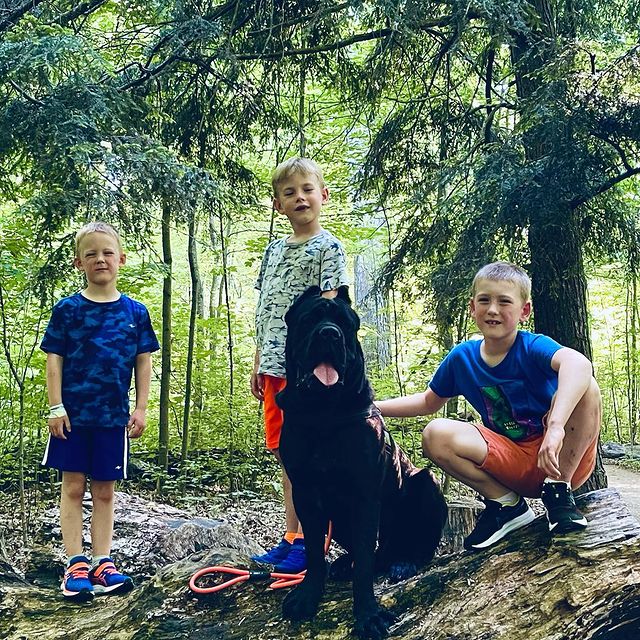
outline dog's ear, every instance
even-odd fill
[[[286,313],[284,318],[286,323],[288,327],[293,320],[293,318],[301,304],[306,300],[310,298],[319,296],[321,295],[321,291],[320,287],[316,286],[311,286],[296,298],[289,309]]]
[[[348,304],[349,305],[351,305],[351,300],[348,293],[348,286],[346,285],[341,285],[338,289],[337,298],[342,300]]]

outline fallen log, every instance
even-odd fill
[[[590,522],[585,532],[550,538],[544,516],[487,551],[440,556],[425,572],[399,584],[377,583],[376,594],[399,618],[390,633],[393,638],[425,638],[433,640],[629,640],[640,638],[640,524],[630,513],[615,489],[605,489],[582,495],[576,500]],[[284,592],[269,590],[264,583],[243,583],[207,597],[194,597],[186,583],[197,569],[217,563],[248,567],[246,554],[222,546],[164,566],[149,580],[125,596],[102,597],[82,606],[65,603],[56,589],[40,589],[16,576],[9,568],[0,565],[0,637],[15,640],[41,640],[110,638],[114,640],[245,639],[267,640],[338,639],[350,637],[352,626],[350,584],[330,582],[316,620],[297,625],[281,619],[280,608]]]

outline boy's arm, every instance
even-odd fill
[[[558,373],[558,386],[552,408],[547,417],[545,435],[538,456],[538,467],[552,478],[560,478],[559,457],[565,433],[565,425],[580,400],[586,392],[591,383],[592,373],[592,364],[584,355],[570,348],[564,347],[554,353],[551,362],[552,369]]]
[[[263,374],[258,373],[260,358],[260,351],[257,347],[254,357],[254,364],[250,380],[251,390],[252,394],[260,401],[264,400],[264,378]]]
[[[378,408],[383,416],[390,417],[413,417],[433,414],[443,407],[449,398],[443,398],[437,395],[430,387],[425,392],[421,392],[414,394],[386,400],[378,401],[374,403]]]
[[[332,299],[336,297],[339,290],[335,289],[331,289],[333,290],[329,290],[323,291],[321,292],[321,296],[326,298],[328,299]]]
[[[49,404],[50,408],[59,407],[59,411],[63,411],[62,400],[62,385],[63,357],[49,351],[47,355],[46,370],[47,390]],[[50,433],[56,438],[67,439],[64,430],[71,431],[71,427],[69,419],[65,412],[65,415],[48,418],[48,425]]]
[[[135,375],[136,403],[135,408],[129,419],[127,426],[130,438],[137,438],[141,436],[146,426],[146,412],[150,390],[151,374],[151,352],[137,354],[134,367]]]

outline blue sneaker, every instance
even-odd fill
[[[276,565],[286,559],[293,545],[283,538],[278,545],[262,555],[251,556],[251,559],[259,563]]]
[[[275,566],[275,572],[284,573],[296,574],[306,570],[307,566],[304,540],[303,538],[299,538],[294,541],[286,558],[280,563]]]
[[[80,602],[85,602],[91,600],[94,596],[93,587],[88,575],[90,567],[88,559],[83,554],[70,558],[66,569],[61,587],[64,599]]]
[[[103,558],[96,567],[92,568],[89,574],[89,578],[96,595],[105,594],[125,593],[133,589],[134,585],[131,578],[119,572],[110,558]]]

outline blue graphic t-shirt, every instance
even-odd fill
[[[63,356],[62,389],[62,400],[72,427],[121,427],[126,425],[130,417],[129,404],[129,393],[136,356],[140,354],[159,350],[159,344],[153,329],[147,309],[144,305],[124,295],[114,302],[94,302],[78,293],[61,300],[55,305],[41,345],[43,351]]]
[[[446,398],[462,395],[480,414],[485,426],[516,441],[543,432],[542,418],[549,410],[552,398],[557,389],[558,375],[551,367],[551,358],[562,346],[547,336],[519,330],[516,339],[505,358],[494,368],[486,364],[480,354],[481,340],[470,340],[455,347],[442,362],[428,386],[440,397]]]

